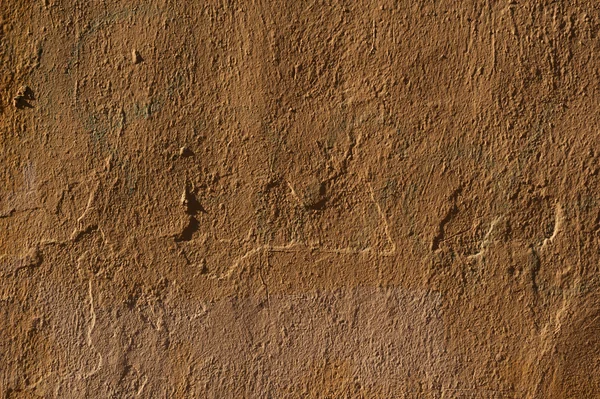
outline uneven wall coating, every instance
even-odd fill
[[[595,1],[422,0],[408,1],[275,1],[2,0],[0,7],[0,393],[2,398],[587,398],[600,397],[600,184],[600,61],[600,9]]]

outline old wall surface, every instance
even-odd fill
[[[318,0],[277,1],[1,0],[0,15],[0,395],[9,398],[600,398],[599,163],[600,152],[599,53],[600,8],[596,1]]]

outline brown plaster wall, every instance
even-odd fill
[[[15,398],[600,398],[599,161],[600,152],[599,51],[600,8],[595,1],[461,1],[451,0],[379,1],[1,0],[0,15],[0,396]]]

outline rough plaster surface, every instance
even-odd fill
[[[0,394],[7,398],[600,398],[599,163],[600,6],[593,0],[237,1],[1,0],[0,15]]]

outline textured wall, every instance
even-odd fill
[[[318,0],[273,1],[1,0],[0,13],[0,393],[5,398],[587,398],[600,397],[600,301],[599,260],[600,211],[599,50],[600,8],[596,1]]]

